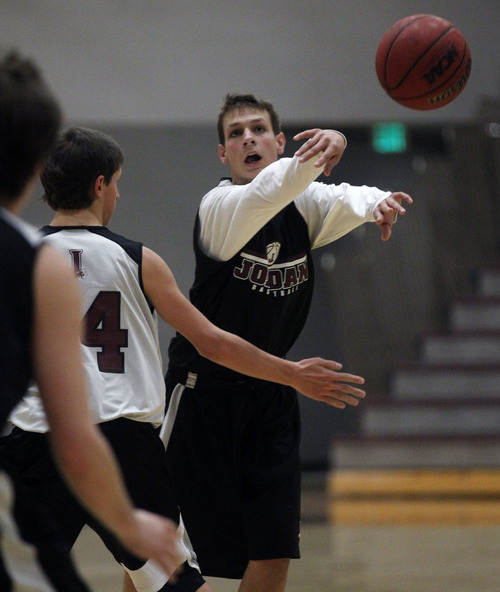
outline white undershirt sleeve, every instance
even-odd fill
[[[204,196],[200,205],[199,213],[201,225],[200,244],[203,250],[212,257],[219,260],[228,260],[242,248],[254,234],[309,186],[321,173],[323,168],[313,166],[319,156],[301,164],[297,157],[280,159],[268,166],[256,176],[253,181],[245,185],[234,185],[229,181],[223,182]]]
[[[377,205],[384,199],[390,195],[390,191],[383,191],[375,187],[361,186],[354,186],[344,183],[338,185],[319,183],[315,182],[303,193],[295,201],[296,206],[308,225],[312,248],[318,248],[338,239],[364,223],[369,222],[374,222],[373,212]]]
[[[308,226],[312,247],[317,248],[337,239],[364,223],[374,221],[373,212],[377,204],[391,193],[374,187],[354,186],[344,183],[338,185],[321,183],[314,181],[323,170],[313,165],[318,157],[301,164],[297,157],[281,159],[271,164],[258,174],[252,182],[245,185],[233,185],[230,180],[225,180],[203,197],[199,210],[201,227],[200,236],[200,246],[209,256],[222,261],[229,260],[270,220],[293,200]]]

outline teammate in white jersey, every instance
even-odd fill
[[[178,521],[179,513],[166,471],[164,450],[158,432],[165,408],[164,387],[156,321],[156,312],[194,344],[201,355],[240,373],[293,386],[308,396],[336,406],[356,405],[365,393],[356,386],[364,382],[361,377],[339,372],[340,364],[318,358],[292,362],[267,354],[244,340],[214,326],[181,294],[167,265],[157,254],[138,243],[112,233],[107,227],[119,196],[118,187],[123,159],[122,151],[113,139],[99,132],[82,128],[69,128],[57,144],[41,177],[46,201],[56,212],[51,224],[43,229],[47,241],[64,253],[75,272],[84,303],[84,333],[82,349],[94,416],[119,459],[130,494],[136,504]],[[11,418],[16,427],[9,439],[12,445],[6,447],[10,462],[20,470],[25,493],[46,507],[72,545],[84,524],[88,523],[96,530],[117,560],[124,565],[137,590],[152,592],[164,589],[190,591],[208,589],[187,546],[185,563],[173,583],[151,561],[147,563],[129,553],[104,529],[87,515],[64,487],[51,464],[47,449],[46,425],[36,389],[32,390]],[[192,491],[193,496],[203,496],[203,491]],[[30,470],[36,464],[37,472]]]

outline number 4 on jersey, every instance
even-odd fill
[[[125,373],[125,356],[121,349],[128,347],[128,330],[120,328],[120,317],[121,293],[112,291],[101,291],[90,306],[84,318],[85,326],[85,336],[81,343],[90,347],[100,347],[101,351],[97,353],[98,368],[101,372],[114,373]]]

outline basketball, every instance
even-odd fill
[[[462,33],[452,24],[443,18],[426,14],[419,14],[406,17],[393,24],[380,39],[376,54],[376,71],[379,82],[387,94],[400,105],[417,110],[430,110],[442,107],[452,102],[464,89],[471,71],[471,54],[470,49]]]

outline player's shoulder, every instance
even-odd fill
[[[123,235],[113,232],[109,228],[105,227],[94,227],[90,230],[97,235],[116,243],[123,247],[142,247],[142,242],[126,237]]]
[[[139,241],[134,240],[112,231],[106,227],[91,227],[90,232],[96,236],[100,237],[117,245],[135,261],[138,263],[142,263],[143,247],[143,243]]]
[[[51,243],[57,246],[65,245],[72,240],[72,235],[74,235],[75,243],[101,249],[103,253],[110,253],[110,249],[114,245],[126,253],[135,261],[140,264],[142,260],[142,254],[143,246],[142,242],[134,240],[112,231],[109,228],[101,226],[44,226],[40,230],[44,237],[45,242]]]
[[[28,243],[32,246],[37,246],[40,242],[40,235],[36,227],[16,215],[11,213],[4,208],[0,208],[0,221],[5,228],[10,230],[13,234],[17,234],[20,238]]]

